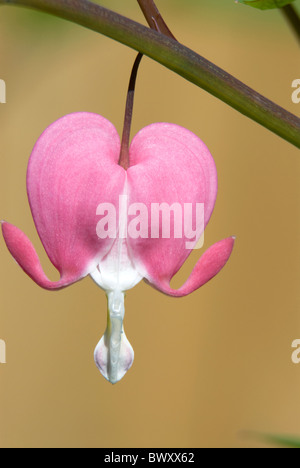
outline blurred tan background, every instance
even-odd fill
[[[215,279],[192,295],[182,299],[168,298],[143,283],[127,294],[125,328],[136,354],[134,365],[122,382],[114,386],[105,381],[93,364],[93,351],[106,326],[106,297],[89,278],[61,292],[46,292],[35,285],[12,260],[1,237],[0,242],[0,336],[7,344],[7,364],[0,364],[0,447],[258,447],[260,442],[246,435],[245,431],[300,435],[300,367],[291,362],[292,341],[300,338],[299,263],[299,150],[161,66],[145,57],[138,79],[132,134],[149,123],[160,121],[177,123],[195,132],[209,147],[216,161],[219,177],[219,192],[215,211],[205,234],[205,248],[224,237],[237,235],[236,247],[227,267]],[[45,270],[53,279],[57,277],[38,239],[27,202],[25,177],[28,159],[35,141],[47,126],[62,115],[77,111],[97,112],[111,120],[121,133],[126,90],[135,52],[98,34],[63,21],[13,7],[0,7],[0,76],[7,84],[7,103],[0,106],[0,217],[17,225],[31,238],[42,259]],[[178,39],[266,96],[299,116],[300,106],[291,102],[291,82],[300,76],[298,44],[278,11],[266,13],[235,4],[233,0],[156,0],[169,26]],[[99,3],[144,23],[135,0],[106,0]],[[173,283],[178,286],[185,281],[200,254],[196,250]]]

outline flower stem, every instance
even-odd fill
[[[132,121],[134,100],[136,80],[139,67],[143,54],[139,53],[137,56],[132,69],[127,96],[124,122],[119,163],[126,171],[130,164],[129,150],[130,140],[130,134]],[[174,39],[175,38],[167,26],[157,8],[153,0],[137,0],[142,10],[145,17],[149,24],[150,28],[162,33]]]
[[[139,53],[134,63],[130,79],[126,103],[123,131],[121,145],[121,149],[119,161],[119,165],[123,167],[126,171],[130,165],[129,156],[129,151],[130,135],[132,119],[135,89],[135,87],[138,70],[143,54]]]
[[[216,97],[296,146],[300,149],[300,119],[258,93],[215,65],[188,48],[166,36],[87,0],[0,0],[0,5],[15,5],[28,7],[49,13],[76,23],[114,39],[146,55],[210,93]]]
[[[287,20],[292,29],[296,35],[299,42],[300,42],[300,19],[298,14],[295,8],[290,4],[287,5],[281,8],[281,10],[283,14]]]
[[[166,24],[159,11],[153,0],[137,0],[140,7],[150,27],[150,28],[154,29],[158,31],[166,36],[176,40],[176,39]]]

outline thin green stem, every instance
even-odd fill
[[[289,4],[281,8],[281,10],[291,28],[294,32],[299,42],[300,42],[300,18],[296,10],[293,5]]]
[[[87,0],[0,0],[0,4],[7,5],[16,5],[28,7],[58,16],[103,34],[124,44],[146,55],[200,87],[291,143],[300,148],[300,119],[272,102],[215,65],[191,50],[166,36]]]

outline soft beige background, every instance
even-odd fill
[[[300,435],[300,366],[291,363],[292,341],[300,337],[299,274],[299,153],[297,149],[168,70],[145,58],[139,74],[133,126],[134,133],[147,124],[157,121],[173,122],[191,129],[205,141],[215,158],[219,176],[219,194],[214,214],[206,232],[205,247],[229,235],[237,235],[236,248],[225,270],[203,288],[187,298],[172,300],[143,283],[127,294],[125,330],[137,353],[134,365],[123,381],[113,387],[100,376],[93,362],[93,349],[105,329],[106,303],[105,294],[88,279],[61,292],[50,293],[38,288],[15,264],[0,238],[0,337],[7,343],[7,364],[0,366],[0,447],[255,447],[261,444],[245,433],[252,431]],[[37,138],[47,126],[62,115],[76,111],[93,111],[108,117],[121,132],[127,83],[135,53],[120,44],[78,26],[13,7],[0,7],[0,77],[7,83],[7,104],[0,106],[0,217],[17,225],[26,232],[38,249],[46,271],[53,279],[58,277],[49,263],[38,239],[27,202],[25,180],[28,157]],[[235,4],[233,0],[156,0],[163,14],[178,39],[279,104],[300,116],[300,106],[291,102],[292,81],[300,77],[299,48],[292,34],[278,12],[263,13]],[[100,3],[144,23],[135,0],[107,0]],[[200,254],[195,251],[173,283],[182,285]]]

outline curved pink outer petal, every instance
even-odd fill
[[[164,293],[171,296],[180,297],[190,294],[205,284],[220,272],[227,262],[233,250],[235,240],[234,236],[218,242],[209,248],[202,256],[197,263],[185,284],[177,290],[172,289],[170,286],[170,279],[165,277],[165,278],[158,277],[152,278],[152,286]]]
[[[63,283],[52,284],[43,277],[40,264],[33,248],[24,234],[4,224],[4,236],[10,251],[20,265],[38,284],[48,289],[59,287],[66,281],[70,283],[80,279],[93,271],[110,249],[115,239],[99,239],[96,232],[96,227],[99,220],[96,213],[98,205],[103,201],[113,204],[117,210],[120,191],[125,184],[126,172],[118,164],[120,141],[117,132],[111,123],[99,115],[87,113],[75,113],[61,118],[46,129],[37,142],[30,157],[27,178],[28,196],[35,224],[44,247],[51,261],[60,273]],[[29,252],[26,256],[26,248]]]
[[[41,287],[49,290],[54,289],[61,289],[78,280],[77,275],[68,275],[63,277],[57,282],[53,282],[48,279],[45,274],[40,263],[38,256],[32,244],[23,232],[16,227],[6,222],[2,222],[2,232],[8,249],[16,261],[27,275],[37,283]]]
[[[185,203],[200,203],[204,204],[204,227],[208,223],[214,207],[217,193],[217,175],[214,161],[209,151],[203,142],[195,135],[189,131],[176,125],[160,123],[148,126],[138,133],[131,144],[130,153],[131,165],[127,172],[128,176],[129,203],[139,202],[146,205],[150,214],[152,203],[166,203],[170,206],[174,203],[180,203],[183,212]],[[186,284],[180,290],[175,291],[170,288],[170,280],[176,274],[191,252],[186,246],[187,239],[184,235],[180,238],[174,238],[174,233],[171,229],[171,237],[155,239],[151,238],[149,226],[148,238],[128,239],[128,244],[137,268],[150,284],[167,294],[180,296],[188,294],[202,285],[218,273],[230,256],[233,246],[233,238],[225,239],[209,249],[199,261]]]

